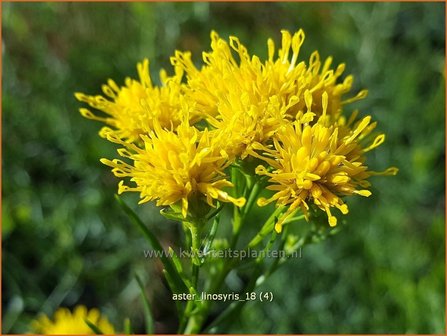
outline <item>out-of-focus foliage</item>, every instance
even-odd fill
[[[305,248],[301,256],[277,272],[261,289],[274,292],[272,303],[253,302],[247,305],[237,321],[221,331],[256,333],[443,333],[445,324],[444,136],[445,82],[444,61],[444,4],[438,3],[230,3],[127,3],[105,4],[61,3],[4,3],[2,14],[3,33],[2,156],[3,333],[22,333],[27,331],[29,321],[40,311],[50,314],[59,306],[85,305],[100,308],[120,330],[125,316],[131,317],[136,332],[143,332],[143,312],[133,272],[143,275],[154,310],[157,332],[174,332],[176,325],[174,306],[162,281],[160,264],[144,258],[143,251],[147,246],[113,199],[117,181],[99,161],[99,157],[112,157],[115,147],[97,136],[100,125],[82,118],[77,111],[79,105],[72,96],[75,91],[98,93],[102,83],[109,77],[122,84],[125,76],[136,76],[135,63],[145,57],[151,58],[151,69],[155,77],[160,67],[169,68],[169,56],[177,49],[192,51],[198,63],[202,50],[208,50],[210,29],[216,29],[223,38],[235,33],[255,54],[266,56],[266,39],[271,36],[278,41],[281,29],[296,30],[301,27],[307,33],[302,58],[318,48],[323,57],[333,55],[335,63],[347,62],[347,73],[354,73],[356,88],[369,88],[370,96],[355,106],[373,115],[387,136],[386,144],[370,158],[371,166],[379,170],[391,164],[401,168],[397,177],[374,179],[373,197],[351,201],[347,225],[333,239]],[[163,220],[154,206],[134,207],[167,244],[180,232],[178,225]],[[128,197],[128,204],[136,204],[136,198]]]

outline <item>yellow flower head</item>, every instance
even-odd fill
[[[233,185],[226,178],[225,169],[238,158],[244,159],[249,155],[265,161],[270,167],[258,166],[255,173],[270,177],[270,189],[276,192],[270,199],[258,199],[261,206],[274,201],[289,208],[274,227],[279,232],[286,217],[300,207],[306,215],[311,204],[326,212],[330,226],[336,225],[337,220],[330,210],[335,207],[345,215],[349,210],[342,197],[354,194],[370,196],[368,177],[377,174],[395,174],[397,169],[391,168],[382,173],[370,172],[365,163],[365,153],[382,144],[386,137],[381,133],[371,140],[371,135],[376,126],[369,117],[358,120],[358,113],[354,112],[349,118],[343,113],[344,105],[365,97],[367,90],[344,98],[352,89],[353,78],[351,74],[341,80],[345,67],[344,63],[333,68],[331,56],[322,62],[317,51],[313,52],[308,61],[299,60],[299,53],[305,37],[302,30],[292,34],[283,29],[281,47],[277,51],[272,39],[267,40],[268,58],[263,62],[257,55],[250,55],[246,47],[233,35],[227,42],[211,31],[211,51],[203,53],[204,66],[199,70],[192,61],[190,52],[177,52],[170,58],[176,74],[169,78],[163,70],[161,74],[162,87],[156,87],[151,83],[148,60],[138,64],[139,81],[127,78],[124,87],[119,88],[112,80],[102,87],[107,98],[76,93],[78,99],[105,113],[107,117],[100,117],[85,109],[80,110],[85,117],[102,121],[108,125],[101,130],[100,135],[124,147],[117,152],[128,161],[101,159],[115,175],[129,182],[120,181],[118,192],[133,191],[140,193],[140,203],[154,200],[158,206],[180,206],[183,217],[196,213],[197,205],[215,206],[216,200],[244,206],[245,198],[232,198],[224,189]],[[187,81],[182,84],[185,73]]]
[[[286,217],[300,207],[304,214],[308,213],[310,202],[327,213],[329,224],[334,227],[337,222],[337,218],[331,214],[331,208],[335,207],[343,214],[348,213],[348,208],[341,197],[355,194],[368,197],[372,194],[367,188],[371,186],[367,180],[371,175],[384,174],[396,174],[397,168],[391,168],[384,172],[380,173],[369,171],[365,163],[364,153],[380,145],[384,141],[376,141],[384,136],[380,135],[366,149],[362,144],[375,125],[370,123],[372,118],[368,116],[357,122],[347,133],[347,127],[341,130],[346,134],[341,134],[340,127],[333,124],[326,127],[323,122],[318,121],[313,125],[296,121],[292,124],[284,125],[273,140],[273,146],[269,147],[259,144],[254,147],[263,153],[253,152],[252,155],[259,157],[271,166],[271,170],[261,165],[256,168],[256,174],[268,176],[270,184],[267,188],[276,192],[270,199],[259,198],[258,205],[262,206],[274,201],[279,205],[286,205],[290,207],[279,220],[275,228],[279,233]]]
[[[107,85],[103,85],[102,89],[107,98],[100,95],[96,96],[91,96],[80,93],[75,94],[77,99],[88,104],[92,107],[105,113],[105,116],[99,116],[84,108],[80,109],[81,114],[87,118],[101,121],[111,127],[104,127],[99,134],[104,137],[111,132],[117,137],[130,143],[140,141],[140,135],[149,133],[154,127],[155,121],[163,127],[173,128],[179,125],[182,119],[181,106],[186,103],[183,94],[182,83],[183,71],[177,67],[175,76],[169,77],[163,69],[160,73],[162,87],[154,86],[149,73],[149,62],[146,58],[142,63],[138,63],[137,68],[139,76],[139,81],[130,78],[126,78],[124,87],[119,87],[113,80],[109,79]],[[192,109],[189,115],[193,116]]]
[[[162,129],[160,125],[154,124],[154,130],[147,135],[142,136],[143,148],[118,140],[112,132],[107,134],[109,140],[120,143],[126,147],[117,151],[121,156],[131,160],[132,165],[117,159],[112,161],[105,159],[100,160],[105,164],[114,167],[112,171],[117,177],[129,179],[137,185],[132,187],[125,185],[122,180],[119,184],[119,193],[127,191],[135,191],[140,193],[141,197],[140,203],[157,200],[157,206],[163,206],[174,205],[181,201],[182,213],[186,218],[190,201],[194,202],[203,198],[211,206],[215,206],[213,201],[217,200],[225,202],[231,202],[239,206],[243,206],[245,202],[244,198],[235,199],[222,189],[226,187],[233,187],[232,183],[226,180],[224,170],[230,163],[219,155],[215,147],[213,137],[207,129],[202,132],[190,125],[187,119],[174,131]]]
[[[115,330],[106,317],[101,316],[100,312],[96,309],[87,310],[85,306],[80,305],[75,308],[72,314],[67,308],[60,308],[56,311],[52,321],[46,315],[42,315],[31,323],[32,331],[40,334],[59,335],[70,335],[95,334],[86,323],[85,320],[87,320],[96,326],[105,334],[114,334]]]
[[[268,59],[264,63],[256,56],[250,56],[246,48],[237,37],[231,36],[228,42],[220,38],[216,32],[211,32],[211,52],[203,53],[203,60],[205,64],[200,71],[193,64],[190,53],[177,52],[170,60],[174,66],[183,68],[187,75],[188,83],[186,94],[197,103],[197,107],[211,126],[222,131],[222,137],[227,139],[224,150],[230,154],[245,156],[250,145],[256,142],[263,143],[271,137],[285,120],[301,119],[310,109],[318,118],[322,113],[322,98],[324,91],[328,96],[327,114],[335,121],[341,113],[342,104],[348,103],[365,96],[367,91],[363,91],[356,97],[343,101],[341,96],[351,90],[353,77],[348,75],[342,83],[337,83],[345,68],[344,64],[339,65],[335,70],[331,68],[332,58],[328,58],[322,65],[318,52],[313,53],[307,65],[305,61],[298,61],[299,52],[304,40],[304,33],[301,29],[292,36],[288,31],[282,31],[282,46],[276,58],[273,40],[268,39]],[[309,98],[313,103],[308,107]]]

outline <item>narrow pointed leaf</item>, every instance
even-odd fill
[[[147,241],[153,249],[159,252],[160,259],[166,271],[170,276],[173,286],[172,291],[176,293],[183,293],[188,291],[187,287],[171,261],[166,255],[161,245],[156,237],[147,227],[135,213],[128,205],[116,195],[115,196],[118,202],[134,224],[139,227]]]
[[[143,300],[144,312],[146,328],[146,334],[153,334],[154,332],[154,322],[151,310],[149,301],[144,291],[144,286],[142,281],[138,275],[135,275],[136,280],[140,288],[142,300]]]
[[[209,251],[211,247],[215,237],[217,230],[219,222],[219,217],[216,217],[213,222],[210,232],[208,236],[205,240],[205,245],[203,249],[204,256],[206,257],[206,255]]]
[[[164,274],[169,287],[173,293],[175,293],[173,281],[170,275],[166,270],[167,269],[163,269],[163,274]],[[183,317],[183,311],[181,303],[182,302],[178,300],[174,300],[179,318],[180,319],[184,318]]]

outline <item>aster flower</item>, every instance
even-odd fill
[[[153,130],[147,135],[142,135],[143,148],[125,142],[119,139],[111,132],[107,134],[107,138],[111,141],[119,143],[126,147],[117,150],[121,156],[132,161],[132,165],[117,159],[112,160],[102,159],[101,162],[113,168],[112,172],[119,178],[129,178],[136,186],[128,186],[122,180],[119,184],[118,194],[128,191],[140,192],[141,197],[140,204],[157,199],[157,206],[175,205],[181,202],[182,215],[186,218],[190,203],[196,204],[203,201],[214,208],[215,199],[224,202],[231,202],[238,206],[244,206],[245,198],[232,198],[223,188],[232,187],[232,183],[225,179],[224,170],[230,163],[217,152],[215,141],[207,129],[200,131],[189,123],[187,118],[174,130],[163,129],[155,121]]]
[[[101,130],[100,135],[105,138],[107,134],[113,132],[115,136],[130,143],[140,141],[140,135],[149,133],[153,128],[155,121],[164,127],[173,129],[180,124],[182,117],[180,113],[182,105],[186,104],[183,94],[183,90],[181,82],[183,77],[183,71],[177,67],[175,76],[169,77],[163,69],[160,73],[161,87],[154,86],[149,73],[149,62],[146,58],[142,63],[138,63],[137,68],[140,80],[126,78],[124,87],[119,87],[113,80],[109,79],[106,85],[103,85],[102,89],[107,98],[100,95],[92,96],[81,93],[75,93],[77,99],[88,104],[92,107],[103,112],[104,116],[97,115],[85,108],[80,109],[81,114],[87,118],[104,122],[107,126]],[[191,106],[189,113],[193,120],[197,121]]]
[[[365,163],[364,153],[380,145],[383,141],[383,135],[378,135],[370,145],[362,148],[362,143],[375,126],[369,115],[355,123],[350,131],[335,124],[324,125],[325,109],[322,118],[313,125],[296,121],[292,124],[285,125],[278,131],[273,140],[273,146],[255,145],[251,154],[263,160],[272,168],[269,169],[261,165],[256,168],[256,174],[268,176],[270,184],[267,189],[275,191],[274,195],[268,199],[262,198],[258,199],[258,205],[262,206],[275,201],[279,205],[289,206],[286,212],[277,222],[275,228],[280,233],[284,220],[299,207],[307,215],[311,203],[326,212],[330,226],[336,226],[337,218],[331,214],[331,208],[336,208],[343,214],[348,214],[348,207],[344,202],[342,197],[355,194],[367,197],[371,196],[370,185],[368,178],[373,175],[393,175],[397,173],[397,168],[390,168],[384,172],[369,171]]]
[[[76,306],[73,312],[66,308],[60,308],[56,311],[52,321],[46,315],[42,315],[31,323],[32,331],[40,334],[57,335],[71,335],[94,334],[85,321],[87,320],[95,325],[105,334],[114,334],[115,330],[106,317],[102,316],[97,309],[92,309],[88,310],[84,305]]]
[[[264,143],[270,139],[283,122],[289,120],[300,119],[310,108],[317,117],[322,114],[321,98],[325,91],[328,96],[327,114],[335,121],[341,113],[342,105],[363,98],[367,91],[362,91],[355,97],[343,101],[341,97],[351,89],[353,77],[348,75],[342,83],[337,83],[344,70],[344,64],[339,65],[335,70],[331,68],[332,58],[328,58],[322,65],[318,52],[313,53],[307,65],[304,61],[298,61],[300,49],[304,41],[304,33],[301,29],[292,36],[288,31],[282,31],[282,46],[275,58],[275,47],[272,40],[268,39],[268,60],[263,62],[256,56],[250,56],[246,48],[237,37],[231,36],[228,42],[220,38],[216,32],[211,32],[211,52],[203,53],[204,66],[199,71],[193,64],[190,53],[177,52],[171,61],[174,66],[184,68],[189,82],[185,93],[197,103],[197,108],[212,127],[222,131],[222,137],[228,139],[224,151],[231,155],[245,157],[251,144],[256,142]],[[313,106],[307,106],[309,96],[313,102]],[[237,54],[237,61],[233,54]]]

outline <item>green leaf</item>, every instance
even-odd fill
[[[180,260],[178,256],[174,250],[170,247],[168,249],[169,254],[172,258],[173,263],[177,271],[182,278],[184,282],[188,288],[191,286],[190,280],[184,273],[182,265]]]
[[[175,294],[173,281],[170,275],[166,270],[167,269],[163,269],[163,271],[162,271],[165,276],[167,282],[172,292]],[[177,311],[180,321],[183,317],[183,311],[181,303],[182,302],[178,300],[174,300],[174,302],[176,306]]]
[[[257,263],[261,263],[265,258],[267,254],[271,249],[275,241],[277,236],[277,232],[274,230],[272,230],[272,232],[271,237],[263,250],[263,253],[260,254],[256,260]]]
[[[206,258],[206,255],[210,249],[214,240],[217,230],[219,223],[220,218],[218,217],[216,217],[213,222],[211,229],[206,239],[205,240],[204,249],[203,247],[203,252]]]
[[[276,209],[267,220],[261,229],[256,235],[250,242],[248,245],[248,248],[252,248],[256,246],[258,244],[270,233],[274,230],[274,227],[278,219],[278,218],[283,211],[285,207],[281,206],[277,208]]]
[[[242,195],[245,187],[245,179],[240,167],[237,163],[233,163],[233,166],[231,170],[231,180],[234,185],[235,192],[237,196]]]
[[[142,281],[138,275],[134,275],[137,281],[140,288],[144,307],[144,312],[146,328],[146,334],[153,334],[154,332],[154,322],[151,310],[149,301],[144,291],[144,286]]]
[[[93,332],[98,335],[103,335],[104,333],[95,325],[91,322],[89,320],[85,319],[84,321]]]
[[[180,275],[183,275],[183,268],[181,264],[181,262],[179,258],[175,252],[170,246],[168,249],[169,256],[170,254],[172,257],[173,262],[175,267],[177,271]]]
[[[142,231],[144,236],[153,249],[159,252],[160,259],[167,273],[170,277],[172,282],[173,288],[172,286],[171,290],[176,293],[184,293],[188,291],[187,287],[185,283],[180,275],[177,271],[172,262],[167,256],[157,238],[147,227],[135,213],[132,209],[128,207],[123,200],[121,200],[119,196],[115,195],[116,199],[120,205],[130,218],[135,225]]]

